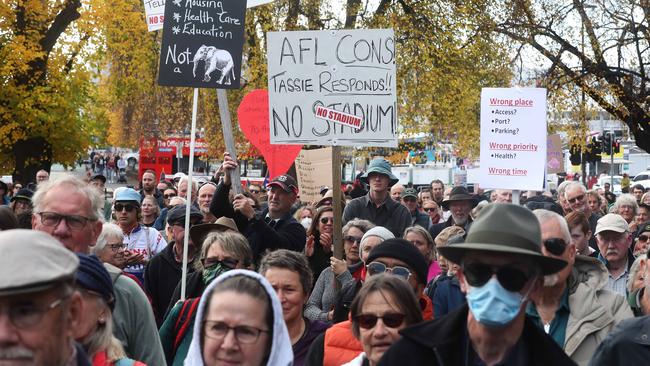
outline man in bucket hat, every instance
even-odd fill
[[[430,227],[429,231],[434,239],[445,227],[458,226],[463,228],[467,232],[472,221],[470,214],[471,210],[478,204],[478,200],[476,196],[470,194],[466,188],[462,186],[456,186],[451,191],[449,197],[443,200],[441,204],[442,208],[450,211],[451,215],[445,222],[433,225]]]
[[[353,199],[345,208],[343,215],[343,222],[344,226],[348,221],[357,218],[368,220],[378,226],[382,226],[388,229],[397,237],[401,237],[405,229],[411,225],[411,216],[407,208],[395,201],[390,196],[390,188],[399,181],[392,173],[390,163],[382,158],[371,160],[367,172],[360,177],[361,182],[369,185],[369,192],[364,196]]]
[[[460,265],[457,274],[463,292],[467,293],[467,304],[440,318],[419,324],[401,331],[402,337],[384,355],[379,365],[473,365],[477,364],[534,365],[575,365],[561,348],[526,316],[525,309],[529,299],[540,291],[544,276],[556,273],[568,264],[563,260],[543,256],[541,249],[541,232],[539,223],[532,212],[523,207],[510,204],[494,204],[486,207],[470,229],[465,243],[439,248],[440,253],[451,261]]]

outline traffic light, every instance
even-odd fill
[[[621,141],[617,140],[613,143],[613,149],[615,154],[620,153],[620,142]]]
[[[602,150],[605,154],[610,155],[611,155],[611,149],[612,145],[611,137],[609,133],[607,133],[603,135],[602,140]]]
[[[576,145],[575,144],[571,146],[570,151],[570,161],[572,165],[576,166],[581,165],[581,147],[578,145]]]

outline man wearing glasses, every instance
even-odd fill
[[[146,268],[144,276],[145,288],[150,297],[158,325],[162,324],[163,317],[168,307],[174,291],[182,276],[182,266],[184,243],[186,208],[185,203],[172,208],[167,215],[168,231],[168,236],[171,240],[162,252],[153,257]],[[194,268],[192,264],[196,255],[202,243],[194,243],[189,236],[188,245],[188,273],[193,272]],[[190,227],[202,222],[203,216],[195,206],[190,205]]]
[[[529,300],[538,294],[545,276],[558,272],[568,264],[564,260],[543,256],[541,249],[541,238],[540,225],[532,212],[521,206],[510,204],[493,204],[487,206],[471,227],[464,243],[439,248],[440,253],[452,262],[460,265],[457,275],[463,292],[467,293],[467,304],[440,318],[413,326],[401,331],[402,337],[384,355],[378,365],[476,365],[480,364],[527,365],[575,365],[558,345],[526,316],[525,309]]]
[[[2,252],[0,259],[0,365],[50,365],[55,366],[72,365],[76,366],[90,365],[88,356],[80,345],[76,344],[73,338],[74,330],[81,325],[82,304],[80,295],[74,288],[74,274],[80,262],[73,253],[65,249],[56,239],[42,232],[27,230],[12,230],[0,232],[0,245]],[[24,271],[27,266],[35,270]]]
[[[540,222],[542,237],[542,252],[545,256],[565,260],[569,264],[558,273],[544,277],[544,286],[539,296],[533,298],[526,309],[527,315],[562,347],[568,356],[579,365],[587,365],[598,345],[618,323],[627,318],[632,317],[632,313],[624,297],[612,291],[605,289],[607,282],[607,268],[595,258],[577,255],[575,245],[571,243],[571,237],[566,220],[556,213],[540,209],[533,212]]]
[[[631,247],[632,239],[628,224],[623,217],[617,214],[610,213],[599,219],[596,227],[595,234],[599,250],[596,257],[606,265],[608,272],[608,280],[605,288],[609,289],[622,295],[627,296],[627,284],[630,268],[635,259],[633,255]]]
[[[588,204],[588,200],[586,194],[586,187],[579,182],[575,181],[570,181],[565,187],[564,196],[571,211],[578,211],[584,213],[588,220],[592,233],[595,233],[597,223],[601,216],[597,213],[593,212]],[[589,239],[589,245],[593,248],[598,250],[595,238],[594,236]]]
[[[89,254],[89,248],[95,245],[103,227],[99,216],[102,206],[102,200],[96,189],[85,182],[69,174],[65,174],[41,184],[33,197],[34,207],[32,226],[33,230],[43,231],[53,236],[72,252],[85,254]],[[113,333],[122,343],[129,356],[151,365],[164,365],[164,357],[153,313],[144,292],[134,280],[121,275],[121,269],[106,265],[114,283],[116,303],[113,313]]]
[[[162,251],[168,245],[160,232],[154,229],[146,227],[140,224],[141,216],[140,202],[141,196],[138,192],[131,188],[127,188],[118,192],[115,198],[114,209],[117,223],[124,233],[124,243],[127,247],[127,266],[124,271],[137,277],[140,281],[144,283],[144,268],[151,258]]]

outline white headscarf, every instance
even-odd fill
[[[213,288],[219,283],[230,277],[241,275],[255,279],[261,284],[270,298],[273,311],[273,330],[271,351],[266,366],[291,366],[293,363],[293,352],[290,339],[289,334],[284,321],[281,305],[275,291],[267,280],[262,276],[255,272],[247,270],[238,269],[226,272],[219,276],[205,289],[199,303],[193,330],[193,336],[184,365],[187,366],[204,366],[202,355],[201,342],[201,331],[203,315],[209,295],[211,296]]]

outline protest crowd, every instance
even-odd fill
[[[30,187],[0,185],[0,365],[271,365],[276,366],[405,365],[644,365],[650,355],[650,279],[648,257],[650,237],[650,194],[641,189],[615,196],[608,185],[589,191],[580,181],[563,181],[556,190],[519,192],[519,203],[513,203],[513,191],[502,189],[487,191],[447,185],[437,179],[421,190],[400,185],[387,159],[375,158],[340,197],[325,186],[318,202],[301,202],[298,182],[289,174],[272,177],[266,186],[251,184],[235,195],[229,173],[239,166],[227,152],[217,175],[200,185],[181,172],[162,180],[154,171],[143,172],[139,189],[119,187],[106,199],[104,185],[120,173],[116,164],[108,178],[95,165],[87,182],[69,173],[53,178],[40,170]],[[334,200],[340,200],[343,212],[335,218]],[[334,220],[341,220],[342,232],[334,234]],[[337,244],[343,247],[343,258],[333,256]],[[187,258],[187,276],[183,276],[183,257]],[[190,225],[185,244],[186,219]]]

